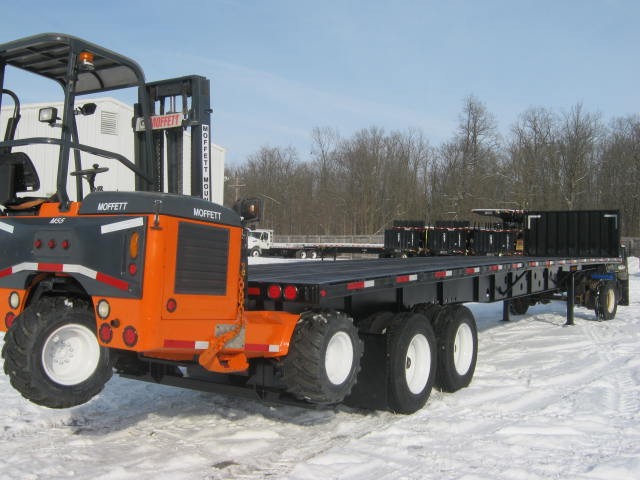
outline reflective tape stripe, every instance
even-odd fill
[[[0,222],[0,230],[12,234],[14,233],[14,226],[6,223],[4,222]]]
[[[104,234],[138,227],[142,226],[144,222],[142,217],[139,217],[131,219],[125,220],[103,225],[101,227],[101,233]]]
[[[6,276],[24,271],[42,271],[49,272],[76,273],[125,291],[129,289],[129,283],[123,280],[88,268],[81,265],[71,264],[41,263],[24,262],[0,271],[0,278]]]
[[[448,271],[441,271],[435,272],[434,276],[439,279],[442,278],[444,278],[452,276],[452,271],[450,270],[446,270]]]
[[[411,275],[404,275],[396,277],[396,282],[399,283],[405,283],[413,281],[416,281],[418,277],[416,273]]]
[[[347,284],[347,290],[355,290],[369,288],[375,286],[375,281],[373,280],[366,280],[368,281],[364,281],[352,282]]]

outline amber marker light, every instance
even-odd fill
[[[79,65],[82,69],[87,70],[92,70],[95,68],[94,63],[94,56],[91,52],[83,51],[78,55]]]
[[[138,256],[139,252],[139,239],[140,237],[138,232],[134,232],[131,236],[129,242],[129,254],[131,258],[135,260]]]

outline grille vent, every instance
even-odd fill
[[[226,229],[210,226],[197,225],[183,222],[179,226],[175,284],[175,293],[193,294],[226,295],[229,240],[229,233]]]

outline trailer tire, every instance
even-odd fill
[[[422,303],[413,306],[412,311],[419,314],[423,315],[433,326],[433,322],[437,317],[442,308],[440,305],[431,303]]]
[[[610,320],[616,317],[617,307],[619,299],[619,293],[614,282],[607,281],[600,284],[597,292],[595,310],[598,319],[603,320]]]
[[[430,324],[424,316],[413,312],[406,312],[395,316],[387,332],[387,349],[388,353],[387,362],[388,379],[387,388],[389,408],[396,413],[411,414],[422,408],[426,403],[430,395],[434,383],[437,357],[436,350],[436,337]]]
[[[391,323],[395,315],[393,312],[387,311],[379,311],[363,319],[358,325],[358,332],[372,334],[384,334]]]
[[[327,405],[341,402],[351,391],[356,382],[363,350],[363,342],[359,337],[352,318],[341,312],[323,311],[321,312],[306,312],[302,314],[292,336],[288,355],[282,360],[282,379],[287,391],[296,397],[314,404]]]
[[[44,297],[36,303],[29,306],[17,317],[13,327],[6,333],[2,354],[4,361],[4,371],[9,376],[11,385],[30,401],[49,408],[67,408],[85,403],[100,392],[112,375],[108,349],[99,345],[95,333],[95,319],[87,301],[75,299],[71,300],[61,297]]]
[[[509,310],[511,314],[516,315],[523,315],[527,313],[530,304],[528,297],[519,297],[509,301]]]
[[[447,392],[454,392],[469,385],[473,377],[477,360],[478,341],[476,324],[472,313],[467,307],[460,305],[455,306],[444,306],[434,323],[438,346],[438,363],[435,383],[438,389]]]

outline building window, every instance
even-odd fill
[[[100,130],[102,134],[113,135],[117,135],[118,125],[118,114],[113,112],[101,111],[101,117]]]

